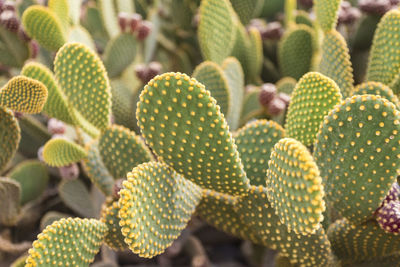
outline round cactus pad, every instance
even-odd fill
[[[86,152],[83,148],[76,144],[66,139],[62,138],[55,138],[47,142],[44,147],[43,154],[44,161],[49,165],[55,167],[60,167],[68,165],[77,162],[86,157]]]

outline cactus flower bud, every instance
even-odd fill
[[[275,98],[277,91],[277,90],[274,84],[268,83],[266,83],[262,85],[260,89],[261,89],[259,96],[259,100],[260,104],[264,107],[268,107],[270,102]]]
[[[78,178],[79,174],[79,169],[78,164],[74,163],[71,164],[66,166],[64,166],[59,168],[60,176],[64,179],[73,180]]]
[[[142,41],[146,39],[149,35],[152,29],[152,23],[149,21],[142,21],[142,22],[139,26],[137,32],[137,38]]]

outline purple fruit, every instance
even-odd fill
[[[66,166],[64,166],[59,168],[59,172],[61,177],[64,179],[73,180],[73,179],[77,179],[79,176],[79,168],[78,164],[74,163],[71,164]]]
[[[400,202],[398,201],[391,201],[387,203],[377,212],[376,219],[381,228],[385,231],[391,233],[399,233],[400,231]]]
[[[53,135],[56,134],[64,134],[66,130],[66,128],[65,124],[61,121],[58,120],[54,118],[50,118],[48,122],[47,126],[49,133]]]
[[[120,12],[119,14],[118,12],[118,21],[120,28],[122,32],[125,32],[130,21],[130,17],[128,13],[124,12]]]
[[[268,107],[271,101],[275,98],[277,91],[276,87],[274,84],[268,83],[264,83],[260,88],[261,90],[259,94],[259,100],[260,104],[264,107]]]
[[[286,107],[289,105],[291,98],[288,94],[284,93],[279,93],[277,97],[281,99],[285,103]]]
[[[267,108],[268,115],[275,116],[280,114],[285,110],[286,106],[285,102],[281,99],[277,97],[275,97],[269,104]]]
[[[135,13],[131,15],[130,14],[129,23],[131,33],[135,32],[138,28],[139,26],[142,22],[142,16],[139,14]]]
[[[263,40],[279,40],[282,36],[284,31],[282,26],[280,22],[274,21],[276,22],[272,22],[268,23],[265,27],[264,26],[260,32],[261,36]]]
[[[21,25],[18,30],[18,37],[22,40],[26,42],[32,41],[31,40],[31,39],[27,34],[23,28],[22,25]]]
[[[378,15],[382,15],[384,14],[392,8],[392,4],[391,4],[390,0],[360,0],[358,3],[360,10],[366,13],[371,14]]]
[[[36,58],[39,52],[39,50],[40,48],[38,43],[34,40],[33,39],[30,43],[30,53],[31,51],[30,57],[32,58]]]
[[[12,32],[17,32],[19,28],[20,24],[20,23],[17,18],[14,11],[6,10],[0,14],[0,24],[4,26],[7,29]]]
[[[142,41],[146,39],[149,35],[152,29],[152,23],[149,21],[142,21],[142,22],[139,26],[137,32],[137,38]]]
[[[15,6],[15,2],[11,1],[6,1],[3,3],[3,7],[2,5],[3,10],[8,10],[14,12],[16,11]]]
[[[160,62],[152,61],[154,62],[150,62],[148,66],[148,80],[150,80],[157,75],[161,74],[162,68],[162,66]]]
[[[149,73],[147,66],[143,64],[137,64],[135,67],[135,71],[136,75],[143,83],[147,83],[148,71]]]

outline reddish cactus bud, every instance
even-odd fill
[[[78,164],[74,163],[71,164],[66,166],[64,166],[59,168],[59,172],[61,177],[64,179],[73,180],[78,178],[79,176],[79,169]]]
[[[289,105],[291,98],[288,94],[284,93],[279,93],[278,95],[278,99],[279,98],[284,101],[284,102],[287,108],[288,104]]]
[[[149,21],[142,21],[142,22],[139,26],[137,32],[137,36],[138,40],[144,41],[142,40],[144,40],[148,37],[151,32],[152,28],[152,23]]]
[[[66,128],[65,124],[61,121],[58,120],[54,118],[50,118],[48,122],[47,126],[49,133],[53,135],[54,134],[64,134],[66,130]]]
[[[264,107],[268,107],[270,102],[275,98],[277,91],[276,87],[274,84],[268,83],[264,83],[260,88],[261,90],[259,94],[259,100],[260,104]]]
[[[136,75],[143,83],[147,83],[148,71],[149,73],[147,66],[143,64],[137,64],[135,67],[135,73]]]
[[[378,15],[382,15],[384,14],[392,8],[392,4],[391,4],[390,0],[360,0],[358,3],[360,10],[366,13],[371,14]]]
[[[36,58],[39,52],[40,47],[39,46],[37,42],[33,40],[30,43],[30,49],[31,55],[30,53],[31,58]]]
[[[124,12],[120,12],[119,14],[118,12],[118,21],[120,28],[122,32],[125,32],[130,21],[130,17],[128,13]]]
[[[282,36],[284,31],[282,26],[281,23],[277,22],[270,22],[264,27],[260,33],[263,40],[279,40]]]
[[[17,32],[19,28],[20,24],[20,23],[17,18],[14,11],[6,10],[0,14],[0,24],[10,31],[15,32]]]
[[[138,28],[139,26],[142,22],[142,16],[139,14],[135,13],[131,15],[130,16],[129,21],[129,25],[131,33],[135,32]]]
[[[18,30],[18,37],[22,40],[26,42],[32,41],[31,40],[31,39],[27,34],[23,28],[22,25],[21,25]]]
[[[275,97],[269,104],[267,108],[267,111],[269,115],[274,116],[281,114],[285,109],[286,107],[286,105],[284,101],[277,97]]]
[[[15,2],[13,1],[5,1],[2,6],[2,7],[4,11],[8,10],[14,12],[14,14],[16,10],[15,7]]]
[[[150,62],[148,66],[148,75],[149,80],[156,76],[157,75],[161,74],[162,68],[162,66],[160,62],[152,61],[154,62]]]

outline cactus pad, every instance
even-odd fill
[[[348,49],[346,41],[340,33],[333,29],[329,32],[325,33],[321,49],[322,53],[321,57],[322,57],[319,67],[319,71],[323,74],[327,76],[336,82],[339,87],[344,98],[346,98],[352,95],[354,81],[353,74],[352,64],[350,60],[349,49]]]
[[[199,82],[203,84],[206,88],[216,100],[218,105],[221,107],[221,111],[225,116],[229,113],[232,106],[230,106],[232,100],[231,99],[233,96],[229,88],[229,84],[227,79],[222,68],[218,65],[210,61],[205,61],[196,67],[193,73],[193,77]]]
[[[95,210],[91,198],[90,194],[84,183],[78,179],[73,180],[63,180],[59,185],[58,189],[60,197],[64,204],[71,209],[81,216],[88,217],[95,217]]]
[[[354,95],[358,95],[369,94],[378,95],[388,100],[394,104],[399,111],[400,109],[400,103],[398,98],[389,87],[379,82],[365,82],[355,87],[355,89],[353,93]]]
[[[118,213],[119,211],[118,200],[113,200],[112,198],[108,198],[102,208],[101,215],[101,221],[107,225],[108,229],[107,235],[105,237],[105,243],[111,248],[115,250],[123,250],[128,248],[128,245],[124,241],[124,237],[121,231],[121,227],[119,224],[120,218],[119,220]]]
[[[143,135],[149,145],[160,158],[184,177],[205,188],[234,195],[242,194],[246,192],[249,182],[246,176],[233,140],[224,117],[214,99],[202,84],[184,74],[178,73],[166,73],[153,79],[145,87],[141,94],[137,110],[137,119]]]
[[[153,156],[142,139],[133,132],[121,126],[113,125],[105,130],[101,135],[99,139],[99,150],[102,160],[112,176],[116,179],[121,178],[125,178],[128,172],[130,172],[133,168],[142,163],[153,160]]]
[[[328,235],[332,245],[332,248],[336,255],[344,262],[359,262],[381,258],[392,254],[400,250],[400,237],[386,232],[380,228],[378,224],[374,219],[360,225],[354,225],[345,219],[337,221],[329,227]]]
[[[384,84],[388,85],[394,81],[396,77],[400,72],[400,62],[397,55],[400,53],[400,49],[397,44],[400,33],[400,10],[393,9],[384,15],[375,31],[373,43],[371,49],[367,74],[367,80],[370,81],[380,82]],[[398,89],[392,88],[396,91]]]
[[[94,257],[100,249],[100,246],[107,231],[106,225],[98,220],[92,219],[69,218],[59,220],[48,226],[38,236],[37,240],[33,242],[33,247],[29,251],[29,256],[26,261],[26,267],[43,266],[87,266],[94,261]]]
[[[132,251],[142,257],[150,258],[160,254],[177,238],[190,219],[201,197],[201,189],[191,182],[185,179],[169,167],[162,163],[151,162],[142,164],[135,168],[128,175],[128,180],[123,182],[123,189],[120,190],[119,209],[120,224],[126,242]]]
[[[0,171],[4,170],[3,169],[12,158],[17,150],[21,136],[20,129],[17,120],[14,116],[12,111],[0,106],[0,141],[1,139],[0,148]]]
[[[49,165],[55,167],[60,167],[68,165],[72,163],[79,161],[87,156],[86,152],[83,148],[76,144],[70,141],[63,138],[56,138],[52,139],[45,144],[43,152],[44,161]]]
[[[48,2],[48,6],[51,11],[58,17],[64,28],[64,29],[68,30],[69,26],[70,26],[69,9],[69,2],[71,1],[65,0],[49,0]]]
[[[267,165],[270,158],[271,151],[273,147],[278,141],[285,136],[284,129],[278,124],[276,122],[264,120],[256,120],[256,121],[249,123],[235,134],[235,142],[237,145],[244,168],[251,185],[265,185],[265,179],[268,166]]]
[[[324,193],[321,179],[318,168],[307,148],[297,141],[290,138],[283,138],[274,147],[271,153],[271,158],[268,164],[267,179],[266,185],[268,190],[268,197],[273,207],[283,223],[287,225],[289,230],[293,230],[297,233],[302,234],[306,234],[313,233],[321,227],[320,223],[323,219],[322,213],[325,211],[325,203],[323,199]]]
[[[338,17],[338,13],[340,6],[341,0],[314,0],[314,6],[317,19],[323,31],[326,32],[335,28],[336,28],[337,21]]]
[[[31,114],[40,113],[47,99],[48,94],[46,86],[40,82],[23,76],[17,76],[8,81],[8,82],[0,91],[0,105],[11,109],[15,111]]]
[[[233,9],[229,0],[205,0],[201,2],[200,9],[200,20],[198,28],[198,37],[201,50],[205,59],[221,64],[225,58],[229,56],[235,43],[236,35],[235,19],[237,19]]]
[[[111,111],[111,91],[109,82],[106,71],[101,61],[95,52],[83,45],[78,43],[66,43],[58,52],[54,61],[55,69],[55,74],[63,91],[67,97],[70,104],[89,122],[99,129],[105,129],[109,124],[109,119]]]
[[[310,72],[302,77],[296,86],[292,94],[288,110],[286,125],[287,136],[295,139],[307,146],[311,145],[314,143],[316,135],[324,118],[333,107],[341,102],[342,98],[340,92],[340,90],[334,81],[327,77],[319,73]]]
[[[62,23],[59,19],[49,8],[36,5],[34,5],[25,10],[22,17],[22,23],[29,36],[38,41],[40,45],[47,49],[54,51],[58,50],[67,40],[65,32],[63,28]]]
[[[326,116],[318,134],[314,149],[314,157],[320,170],[328,202],[342,215],[354,223],[360,223],[367,220],[381,204],[396,179],[398,167],[400,163],[400,154],[398,150],[400,139],[400,114],[393,104],[379,96],[371,95],[358,95],[347,99],[335,108]]]
[[[49,116],[65,122],[69,124],[73,124],[73,120],[68,109],[67,103],[61,91],[56,82],[52,72],[48,68],[43,65],[35,62],[31,62],[26,64],[21,71],[21,74],[25,76],[39,81],[43,83],[46,87],[48,91],[48,98],[43,108],[43,112]]]
[[[300,79],[304,74],[310,70],[314,50],[313,45],[314,34],[313,30],[309,27],[305,25],[298,25],[292,28],[285,33],[279,44],[278,51],[278,59],[279,63],[283,76],[289,76],[296,79]]]
[[[8,178],[0,177],[0,224],[11,226],[15,225],[17,223],[20,210],[20,197],[21,189],[19,183],[16,181]]]

